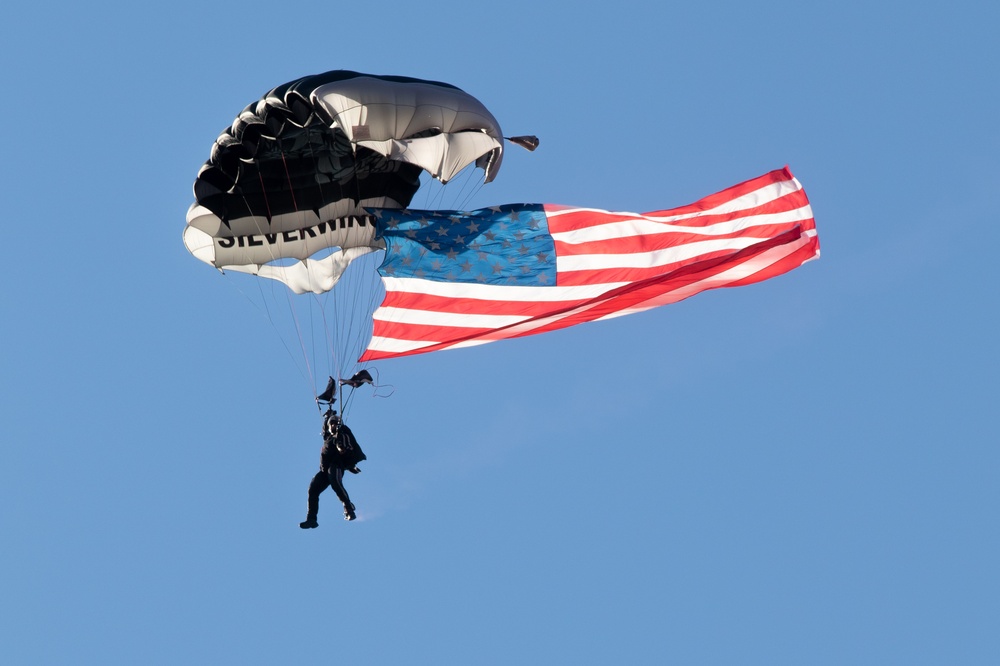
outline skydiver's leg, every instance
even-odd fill
[[[321,469],[313,478],[310,483],[308,491],[307,510],[307,520],[300,524],[301,528],[310,528],[318,526],[317,519],[319,504],[319,496],[330,484],[329,476]]]
[[[355,509],[343,484],[344,469],[335,467],[328,470],[328,474],[329,484],[343,504],[345,519],[352,520],[356,519]]]

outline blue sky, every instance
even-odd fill
[[[166,5],[33,3],[7,9],[0,72],[6,96],[0,181],[4,200],[7,279],[0,288],[0,531],[0,660],[21,664],[417,663],[478,664],[990,664],[1000,652],[1000,521],[997,334],[1000,150],[996,6],[983,2],[701,3],[617,2],[582,10],[565,3],[400,3],[195,3],[184,0]],[[320,443],[311,389],[271,326],[226,279],[189,256],[180,241],[193,181],[215,137],[249,101],[288,79],[337,68],[447,80],[483,100],[508,134],[538,134],[543,144],[534,154],[510,148],[498,179],[468,203],[547,202],[641,211],[678,206],[788,163],[811,196],[823,258],[763,285],[711,292],[660,310],[537,337],[380,363],[381,377],[396,389],[390,398],[355,397],[350,420],[369,457],[362,475],[347,480],[361,519],[347,525],[328,496],[316,531],[298,530]]]

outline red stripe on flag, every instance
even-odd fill
[[[599,293],[594,297],[558,300],[538,300],[546,287],[512,287],[502,292],[487,292],[504,300],[469,297],[483,292],[474,287],[436,283],[437,296],[393,289],[419,280],[387,282],[387,295],[375,318],[373,341],[361,361],[408,355],[468,344],[536,334],[678,301],[709,289],[752,284],[789,271],[819,254],[819,243],[807,197],[786,167],[732,187],[685,207],[639,215],[545,205],[550,233],[555,234],[559,289],[593,284]],[[514,322],[490,327],[489,315],[519,318]],[[697,214],[689,219],[660,221],[647,218]],[[718,212],[728,206],[741,209]]]

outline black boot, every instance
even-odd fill
[[[315,517],[307,517],[307,519],[299,524],[300,528],[305,529],[315,528],[318,527],[318,523]]]
[[[344,512],[345,520],[352,521],[356,519],[355,507],[352,503],[344,504]]]

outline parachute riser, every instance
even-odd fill
[[[331,375],[328,379],[328,383],[324,391],[314,398],[321,412],[325,405],[328,409],[332,409],[333,404],[340,400],[342,414],[346,414],[353,394],[352,390],[345,399],[344,392],[345,386],[355,389],[365,384],[371,384],[377,391],[377,386],[371,374],[366,370],[361,370],[348,379],[335,380]]]

